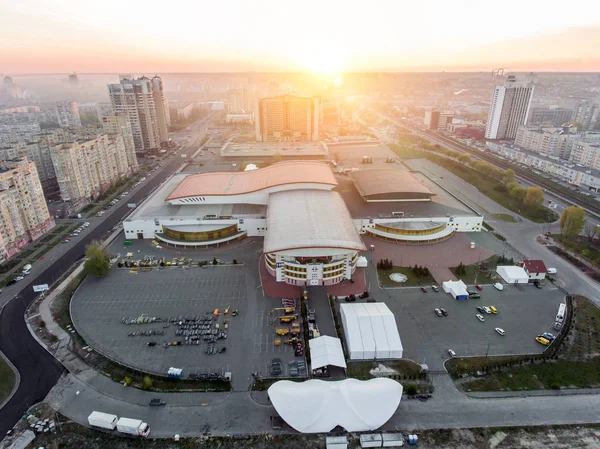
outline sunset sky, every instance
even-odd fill
[[[600,71],[600,8],[596,1],[582,0],[575,5],[555,0],[506,0],[502,2],[482,0],[431,0],[427,1],[383,0],[304,0],[300,1],[242,0],[147,1],[109,0],[23,0],[0,2],[0,73],[103,72],[147,72],[286,71],[334,72],[348,71],[483,70],[501,66],[511,70],[562,71]]]

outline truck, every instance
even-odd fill
[[[104,413],[103,412],[93,411],[88,417],[88,422],[91,426],[109,430],[114,430],[117,425],[118,417],[115,415]]]
[[[118,419],[116,424],[118,432],[130,435],[145,437],[149,436],[150,430],[148,424],[138,419],[134,419],[122,417]]]

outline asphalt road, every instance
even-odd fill
[[[119,206],[115,206],[112,213],[101,223],[87,234],[80,236],[80,240],[74,241],[69,249],[44,271],[34,278],[28,277],[29,284],[25,285],[16,297],[5,306],[0,318],[0,349],[10,360],[19,372],[21,377],[19,388],[11,399],[0,411],[0,435],[5,434],[21,416],[28,407],[44,398],[63,373],[64,369],[45,349],[41,347],[28,331],[24,318],[25,311],[35,297],[32,286],[46,283],[50,285],[62,276],[65,270],[84,256],[86,244],[105,236],[129,211],[125,201]],[[131,202],[139,202],[178,168],[182,162],[180,158],[174,157],[144,185],[127,200]]]

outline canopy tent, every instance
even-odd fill
[[[504,281],[510,284],[525,284],[529,282],[529,276],[523,267],[515,266],[498,266],[496,270],[497,272]]]
[[[368,262],[367,258],[363,256],[359,256],[357,262],[357,267],[359,268],[366,267],[368,266]]]
[[[330,365],[340,367],[346,369],[346,363],[341,343],[338,338],[327,336],[322,336],[320,337],[309,340],[309,344],[311,360],[311,366],[313,370]]]
[[[365,381],[354,379],[347,379],[340,381],[324,381],[312,379],[304,382],[278,381],[268,389],[269,398],[277,412],[285,422],[296,430],[303,433],[322,433],[329,432],[339,425],[349,432],[375,430],[387,422],[398,408],[402,396],[403,386],[396,381],[386,378],[376,378]]]
[[[345,334],[347,347],[350,359],[354,360],[359,359],[395,359],[402,358],[403,349],[394,315],[384,303],[357,303],[355,304],[340,304],[340,312]]]
[[[460,281],[447,281],[443,282],[442,287],[445,293],[450,293],[456,300],[463,300],[468,299],[468,293],[467,288],[463,281],[459,280]]]

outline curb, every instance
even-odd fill
[[[15,384],[12,390],[8,396],[0,405],[1,410],[12,398],[18,389],[20,385],[20,373],[8,358],[4,354],[1,350],[0,352],[0,357],[6,362],[10,369],[14,372],[15,376]],[[0,316],[4,309],[4,308],[0,308]]]

